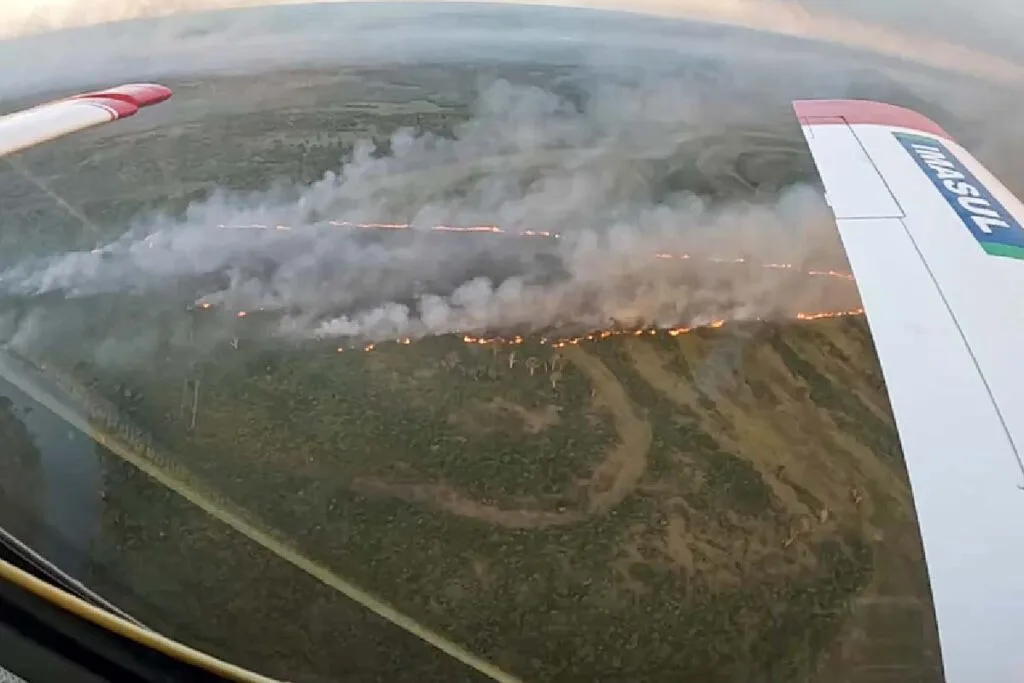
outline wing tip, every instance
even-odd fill
[[[128,96],[140,108],[150,106],[161,103],[171,98],[172,94],[171,88],[155,83],[133,83],[120,86],[104,91],[104,94],[116,94]]]
[[[173,94],[171,90],[165,86],[153,83],[132,83],[101,90],[85,93],[71,97],[70,100],[83,100],[92,101],[102,105],[114,112],[117,118],[122,118],[133,115],[141,108],[151,106],[168,100]]]
[[[795,100],[792,104],[797,117],[802,120],[811,118],[832,119],[837,123],[841,121],[851,125],[856,124],[879,125],[905,128],[935,135],[951,140],[950,135],[936,123],[927,117],[915,111],[887,103],[868,100],[815,100]]]

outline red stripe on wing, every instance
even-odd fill
[[[799,119],[814,119],[813,124],[818,125],[834,123],[859,124],[868,124],[899,127],[935,135],[951,140],[953,139],[937,124],[925,116],[909,109],[879,102],[860,100],[798,100],[793,102],[794,111]]]

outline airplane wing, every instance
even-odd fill
[[[794,101],[794,108],[814,159],[862,297],[901,440],[916,507],[933,595],[946,681],[1024,682],[1024,491],[1019,488],[1024,481],[1024,356],[1024,308],[1016,297],[1024,291],[1024,205],[979,162],[932,121],[912,111],[877,102],[845,100]]]
[[[133,115],[141,108],[162,102],[171,97],[171,91],[162,85],[152,84],[127,84],[109,89],[72,96],[0,117],[0,157],[17,152],[37,144],[88,128],[104,124]]]

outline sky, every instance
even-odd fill
[[[713,0],[534,0],[531,4],[539,4],[625,10],[713,22],[838,43],[943,68],[1006,81],[1024,80],[1024,47],[1018,46],[1017,36],[1024,27],[1024,4],[1016,0],[980,0],[969,5],[955,0]],[[13,37],[42,30],[92,24],[112,20],[157,16],[175,13],[269,4],[301,4],[291,0],[22,0],[0,6],[0,37]]]

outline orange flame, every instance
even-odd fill
[[[629,329],[614,329],[595,330],[581,335],[554,339],[540,338],[538,342],[556,349],[589,341],[597,341],[616,336],[629,336],[638,337],[663,333],[675,338],[702,329],[718,329],[739,321],[730,321],[719,319],[704,324],[671,328],[654,328],[650,327]],[[481,337],[463,333],[460,340],[467,344],[493,346],[515,346],[524,344],[526,340],[523,336],[503,337],[499,336]],[[863,307],[841,311],[803,312],[796,314],[795,321],[810,321],[860,316],[864,314]],[[396,344],[410,345],[413,341],[407,337],[394,340]],[[361,347],[364,351],[373,351],[377,345],[372,343]],[[338,347],[338,353],[344,351],[347,347]],[[347,349],[356,349],[360,347],[354,346]]]
[[[551,339],[542,337],[537,341],[543,345],[549,345],[556,349],[589,341],[598,341],[618,336],[629,336],[638,337],[663,333],[675,338],[702,329],[719,329],[731,323],[742,322],[719,319],[704,324],[669,328],[657,328],[651,327],[628,329],[609,329],[595,330],[581,335]],[[521,335],[508,337],[496,336],[484,337],[467,334],[462,334],[461,341],[467,344],[482,346],[516,346],[526,343],[526,338]],[[861,316],[865,313],[863,307],[839,311],[801,312],[795,315],[794,320],[805,322],[819,320]],[[361,350],[369,353],[377,348],[378,343],[368,343],[362,346],[337,347],[336,352],[341,353],[348,350]],[[411,345],[414,339],[403,337],[393,341],[400,345]],[[237,317],[245,317],[246,312],[240,311]]]
[[[715,320],[704,324],[663,329],[652,328],[595,330],[582,335],[552,339],[540,338],[538,343],[558,348],[587,341],[603,340],[613,336],[634,336],[653,335],[663,332],[674,338],[703,328],[718,329],[729,323],[725,320]],[[428,230],[436,232],[504,234],[522,237],[533,237],[549,239],[561,239],[561,235],[555,232],[528,230],[513,232],[494,225],[464,226],[435,225]],[[485,337],[463,334],[462,341],[467,344],[497,346],[523,345],[526,340],[520,335],[509,337],[495,336]],[[327,223],[333,226],[369,230],[408,230],[413,228],[409,223],[358,223],[347,221],[331,220]],[[794,318],[799,321],[807,321],[863,315],[864,309],[858,308],[844,311],[799,312]],[[850,273],[832,270],[802,270],[804,275],[854,281],[854,276]],[[269,226],[260,224],[230,225],[220,224],[218,228],[231,229],[273,229],[288,232],[292,227],[282,225]],[[676,253],[656,252],[654,258],[669,260],[687,260],[694,258],[688,253]],[[709,262],[741,264],[749,263],[748,259],[741,257],[730,258],[708,257]],[[798,270],[792,263],[760,263],[759,267],[767,269]],[[350,349],[360,349],[366,352],[373,351],[377,345],[372,342],[363,346],[337,347],[338,354]],[[409,336],[394,340],[399,345],[410,345],[413,341]],[[243,318],[248,315],[246,311],[238,311],[237,318]],[[212,304],[205,302],[199,305],[204,309],[210,309]]]
[[[512,231],[493,225],[462,226],[436,225],[426,229],[433,232],[501,234],[522,237],[536,237],[550,239],[559,239],[563,236],[557,232],[530,230]],[[359,223],[341,220],[328,220],[328,224],[333,226],[366,230],[410,230],[413,226],[407,223]],[[221,223],[218,227],[224,229],[275,229],[281,231],[289,231],[293,229],[289,226],[281,225],[271,226],[259,224],[230,225]],[[853,274],[832,270],[808,270],[803,273],[812,276],[822,276],[853,281]],[[710,257],[706,260],[716,263],[727,263],[740,264],[749,263],[748,259],[741,257],[728,258],[720,257]],[[687,260],[693,257],[687,253],[676,254],[663,252],[654,253],[654,258],[663,259]],[[792,270],[796,268],[793,264],[783,263],[763,263],[759,266],[766,269],[779,269]]]

